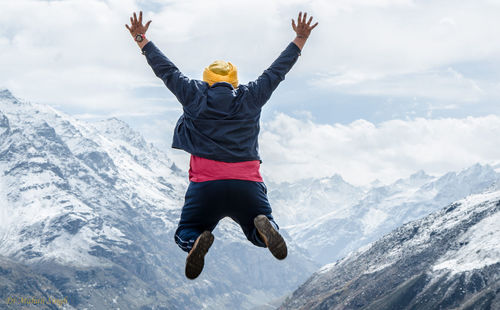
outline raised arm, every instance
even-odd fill
[[[271,96],[273,91],[276,89],[280,82],[284,80],[286,75],[290,70],[297,60],[311,32],[318,24],[317,22],[311,26],[312,16],[306,22],[307,13],[302,14],[302,12],[299,12],[297,23],[292,19],[292,27],[296,34],[295,38],[272,64],[269,68],[265,70],[261,76],[256,81],[248,83],[248,88],[255,98],[257,107],[261,107],[268,101]]]
[[[161,79],[167,87],[177,98],[182,105],[185,106],[191,103],[197,91],[199,91],[200,87],[204,87],[204,83],[197,80],[192,80],[182,74],[180,70],[150,41],[145,36],[151,22],[151,20],[144,25],[142,25],[142,11],[140,11],[138,20],[135,12],[133,13],[133,17],[130,18],[131,26],[125,25],[136,42],[141,49],[156,76]]]

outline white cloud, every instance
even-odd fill
[[[346,74],[335,76],[325,76],[311,80],[311,84],[317,87],[324,88],[344,93],[363,95],[385,95],[399,97],[411,97],[430,98],[440,100],[445,102],[453,101],[457,103],[466,102],[479,102],[485,97],[486,93],[484,87],[488,89],[490,94],[494,91],[491,85],[486,84],[482,87],[478,82],[465,76],[451,67],[443,69],[435,69],[422,72],[414,72],[410,74],[399,74],[382,77],[370,77],[357,74]]]
[[[392,1],[384,6],[352,5],[347,9],[339,10],[335,4],[328,1],[314,1],[313,6],[322,26],[311,40],[315,43],[314,49],[308,49],[307,53],[331,55],[328,62],[322,62],[327,68],[343,72],[363,72],[380,75],[402,73],[417,72],[457,62],[488,57],[498,58],[500,43],[496,40],[499,21],[497,17],[500,10],[500,3],[495,4],[482,1]]]
[[[480,0],[476,1],[351,0],[331,1],[324,0],[228,1],[181,0],[177,1],[91,0],[49,1],[2,1],[0,23],[0,86],[11,88],[16,95],[30,100],[97,111],[134,110],[141,97],[133,91],[144,86],[165,87],[152,73],[124,26],[132,12],[144,8],[144,18],[153,20],[148,36],[186,73],[193,78],[201,78],[202,68],[215,59],[221,58],[230,60],[238,66],[242,83],[253,79],[267,67],[294,35],[290,26],[290,20],[300,10],[308,10],[321,23],[313,32],[300,60],[290,74],[306,81],[314,75],[335,86],[331,91],[364,94],[391,95],[395,92],[411,97],[423,94],[431,98],[453,100],[465,98],[470,101],[500,96],[497,92],[466,76],[455,78],[446,71],[457,63],[471,61],[499,62],[500,44],[498,37],[500,5],[497,1]],[[315,90],[305,89],[305,93]]]
[[[316,83],[341,93],[372,95],[400,95],[406,97],[420,96],[440,100],[454,100],[457,104],[483,100],[490,93],[497,93],[480,77],[471,78],[466,76],[456,78],[449,74],[448,68],[455,68],[457,64],[472,62],[490,62],[495,64],[499,62],[500,42],[497,38],[500,21],[497,17],[500,13],[500,2],[482,1],[387,1],[384,6],[353,4],[342,10],[326,1],[313,1],[314,7],[318,18],[322,22],[306,51],[299,67],[304,71],[311,68],[319,68]],[[322,61],[318,67],[318,60]]]
[[[106,109],[129,108],[135,104],[131,94],[133,87],[142,85],[152,80],[145,77],[146,72],[141,57],[134,58],[135,46],[128,39],[121,15],[127,17],[128,12],[135,8],[132,1],[83,1],[15,1],[2,3],[2,14],[0,18],[0,49],[1,85],[10,89],[17,95],[30,100],[67,106],[76,106],[97,109]]]
[[[307,177],[322,177],[338,173],[353,184],[366,184],[376,179],[386,182],[390,182],[422,169],[428,173],[437,175],[453,170],[459,170],[478,162],[483,163],[497,162],[500,158],[500,149],[497,142],[500,131],[500,116],[492,116],[458,119],[447,118],[431,120],[420,118],[413,120],[393,120],[376,124],[363,120],[358,120],[347,125],[335,124],[317,124],[308,119],[300,120],[278,112],[272,121],[263,124],[260,140],[260,150],[263,160],[262,171],[266,176],[275,181],[295,180]]]

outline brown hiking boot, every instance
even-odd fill
[[[199,276],[203,269],[204,265],[204,257],[208,251],[212,244],[214,240],[213,234],[209,231],[204,231],[196,240],[186,259],[186,263],[185,272],[186,277],[190,279],[194,279]]]
[[[264,215],[257,215],[254,220],[254,224],[260,236],[270,251],[276,258],[281,260],[287,257],[287,247],[285,242],[283,238],[279,233],[272,225],[268,218]]]

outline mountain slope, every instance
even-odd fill
[[[299,288],[281,305],[280,309],[500,309],[500,224],[500,190],[486,193],[470,196],[424,218],[404,225],[376,242],[335,263],[323,267]]]
[[[497,188],[500,184],[500,173],[490,166],[477,164],[459,172],[451,172],[439,177],[430,176],[421,171],[386,186],[375,186],[366,189],[349,185],[340,178],[306,181],[293,185],[286,184],[273,186],[274,190],[270,190],[270,198],[276,206],[276,215],[284,214],[285,219],[301,213],[303,217],[296,216],[283,227],[298,244],[307,249],[313,258],[320,263],[324,264],[343,257],[350,252],[376,240],[393,229],[407,222],[418,219],[431,213],[456,200],[461,199],[468,195],[482,192],[490,188]],[[295,193],[287,202],[286,196],[292,186]]]
[[[56,304],[49,304],[55,301],[61,304],[65,303],[64,296],[54,285],[50,280],[38,274],[26,266],[0,255],[0,295],[4,297],[0,303],[0,308],[4,309],[7,307],[20,309],[24,306],[27,306],[27,301],[20,298],[28,299],[31,301],[39,301],[37,305],[42,309],[48,309],[55,310],[59,309]],[[64,309],[74,309],[72,306],[68,306]],[[39,304],[43,300],[43,305]]]
[[[207,257],[206,269],[196,281],[188,281],[184,275],[185,252],[181,251],[174,242],[173,234],[179,219],[187,183],[187,174],[176,167],[166,155],[149,144],[126,124],[116,119],[93,123],[82,122],[46,106],[22,102],[6,90],[0,92],[0,212],[0,254],[29,268],[41,278],[49,279],[54,287],[76,308],[110,309],[118,307],[122,309],[174,309],[197,308],[211,309],[232,308],[250,308],[288,293],[308,276],[317,266],[306,257],[303,251],[290,240],[290,256],[283,262],[275,260],[265,249],[252,246],[235,223],[224,219],[214,233],[217,240]],[[4,288],[0,282],[0,293],[7,294]]]

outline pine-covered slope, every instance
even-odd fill
[[[184,275],[184,262],[186,253],[181,251],[174,242],[173,234],[179,218],[187,183],[187,175],[174,165],[166,155],[149,144],[126,124],[116,119],[93,123],[80,121],[46,106],[23,102],[15,98],[8,90],[0,91],[0,254],[9,260],[25,266],[37,277],[50,280],[51,285],[75,308],[104,309],[118,308],[125,309],[199,309],[250,308],[286,294],[304,280],[316,267],[290,239],[290,256],[283,262],[275,260],[266,249],[256,247],[247,241],[240,228],[230,221],[223,220],[215,232],[216,241],[207,256],[205,270],[196,281],[188,281]],[[0,297],[3,301],[11,291],[4,283],[0,282]]]
[[[443,209],[424,218],[404,225],[370,245],[337,262],[323,267],[301,286],[283,303],[279,309],[500,309],[500,191],[494,191],[481,194],[473,195],[449,205]]]

